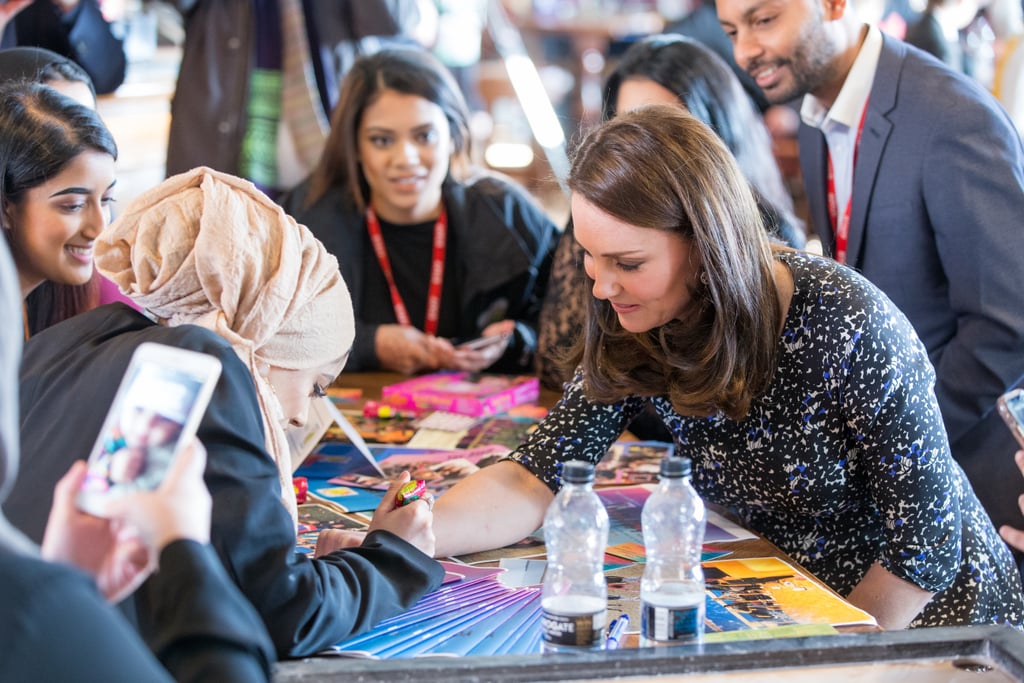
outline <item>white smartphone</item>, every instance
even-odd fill
[[[104,503],[112,497],[142,490],[152,490],[158,487],[179,451],[193,436],[205,411],[221,371],[221,361],[207,354],[149,342],[140,345],[134,352],[88,460],[86,477],[77,496],[79,509],[103,517]]]
[[[479,350],[504,341],[510,336],[509,333],[499,333],[501,334],[479,337],[456,345],[456,349],[469,350]]]
[[[996,403],[998,411],[1014,435],[1023,450],[1024,448],[1024,390],[1014,389],[1000,396]]]

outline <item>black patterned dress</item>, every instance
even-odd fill
[[[741,422],[722,416],[691,418],[675,413],[667,399],[632,397],[611,405],[587,402],[578,376],[543,423],[511,457],[557,490],[556,463],[572,459],[598,460],[645,403],[650,401],[675,438],[676,452],[694,460],[694,484],[706,500],[734,509],[749,527],[766,537],[842,595],[847,595],[875,561],[900,578],[936,594],[911,626],[1008,623],[1020,629],[1024,612],[1020,576],[1010,556],[950,452],[934,394],[934,371],[923,347],[904,315],[876,288],[852,270],[807,253],[791,252],[777,256],[793,272],[795,288],[779,343],[778,366],[773,383]]]

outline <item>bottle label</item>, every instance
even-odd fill
[[[604,625],[605,615],[604,611],[594,614],[570,615],[557,614],[543,609],[541,622],[543,641],[552,645],[593,647],[599,644]]]
[[[704,631],[704,613],[703,604],[670,607],[658,606],[644,601],[642,605],[641,618],[641,630],[644,638],[657,641],[691,641],[700,639]]]

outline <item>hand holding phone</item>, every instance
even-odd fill
[[[464,342],[457,344],[455,348],[462,350],[480,350],[496,344],[499,344],[507,340],[510,335],[507,332],[493,335],[483,336]]]
[[[134,353],[89,457],[86,475],[77,497],[77,504],[82,510],[103,517],[107,501],[132,492],[157,489],[181,448],[193,437],[211,396],[221,370],[220,361],[210,355],[154,343],[143,343]]]
[[[997,401],[997,410],[1013,433],[1018,443],[1024,448],[1024,389],[1013,389],[999,397]]]

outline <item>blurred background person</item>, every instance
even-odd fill
[[[30,46],[48,49],[74,61],[86,71],[99,95],[114,92],[124,81],[127,63],[122,40],[114,35],[111,23],[105,19],[96,0],[5,0],[0,6],[0,48],[19,46]]]
[[[1024,9],[1020,0],[991,0],[984,11],[996,36],[995,51],[995,65],[992,90],[994,94],[1010,115],[1019,133],[1024,130]]]
[[[173,0],[184,19],[185,36],[179,76],[172,101],[166,172],[170,176],[202,165],[251,180],[271,195],[289,189],[309,174],[319,158],[327,138],[329,114],[338,97],[338,85],[354,59],[388,44],[430,42],[433,36],[418,33],[435,11],[430,0]]]
[[[934,56],[955,71],[966,73],[970,71],[961,43],[961,32],[974,20],[979,8],[978,0],[928,0],[927,5],[919,20],[908,28],[905,38],[906,42]]]

